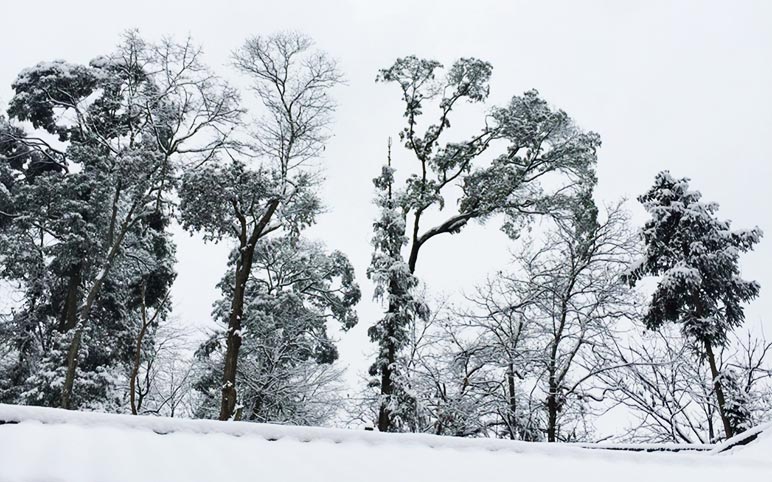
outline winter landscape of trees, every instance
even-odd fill
[[[327,143],[350,135],[335,128],[336,92],[348,82],[335,57],[298,32],[252,36],[234,50],[229,65],[213,69],[193,39],[152,41],[131,30],[89,62],[42,61],[17,73],[6,113],[0,116],[0,293],[9,308],[0,313],[0,402],[121,413],[329,426],[550,442],[614,440],[640,442],[713,443],[772,418],[772,343],[745,319],[745,306],[762,294],[760,284],[743,276],[741,258],[763,240],[759,227],[734,227],[684,173],[659,172],[636,202],[597,197],[599,136],[537,91],[507,92],[505,103],[490,102],[493,65],[475,57],[437,60],[407,55],[373,73],[372,95],[387,98],[403,112],[401,131],[382,133],[381,157],[361,160],[372,173],[371,196],[352,203],[371,203],[369,266],[359,266],[329,240],[316,238],[313,229],[328,208],[323,195]],[[171,290],[177,276],[175,229],[228,248],[206,334],[175,314]],[[474,225],[505,234],[509,246],[498,269],[470,287],[459,271],[456,291],[444,294],[426,282],[423,261],[443,238],[453,244]],[[338,340],[357,325],[365,325],[370,342],[368,370],[348,378]],[[358,309],[372,293],[381,315],[370,320]],[[473,258],[490,248],[483,244],[455,256]],[[643,225],[630,219],[633,208],[646,212]]]

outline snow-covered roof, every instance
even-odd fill
[[[772,481],[772,430],[761,431],[753,441],[727,451],[660,453],[590,450],[576,446],[407,434],[387,434],[362,431],[274,425],[74,412],[47,408],[0,405],[0,481],[98,481],[102,482],[137,481],[193,482],[198,481],[335,481],[339,482],[472,481],[513,481],[517,480],[618,482],[684,481],[723,482],[729,480]]]

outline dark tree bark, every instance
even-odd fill
[[[514,440],[516,439],[517,431],[517,421],[516,417],[517,413],[516,399],[515,388],[516,390],[515,382],[514,365],[510,362],[507,369],[507,374],[508,406],[509,410],[508,417],[508,426],[510,434],[510,438]]]
[[[393,322],[388,325],[389,331],[385,340],[387,345],[386,350],[386,359],[387,363],[381,369],[381,388],[380,392],[382,399],[386,399],[392,396],[394,392],[394,388],[392,378],[392,366],[396,362],[397,348],[394,342],[396,334],[394,332],[395,326]],[[382,401],[379,408],[378,421],[378,430],[382,432],[387,432],[392,431],[393,427],[392,420],[392,414],[387,402]],[[397,295],[401,295],[401,289],[398,282],[392,278],[389,285],[389,292]],[[399,311],[399,305],[392,300],[389,304],[388,314],[396,315]]]
[[[77,358],[81,341],[82,332],[79,328],[74,335],[69,348],[67,356],[67,368],[61,399],[62,408],[67,409],[71,409],[72,391],[77,365]]]
[[[247,224],[246,219],[235,203],[234,206],[241,223],[239,259],[237,260],[235,278],[227,335],[224,365],[221,406],[219,420],[229,420],[235,413],[237,400],[236,379],[238,357],[241,344],[241,321],[243,316],[245,287],[250,275],[256,243],[265,232],[268,225],[279,204],[279,200],[272,200],[268,204],[264,213],[252,230],[251,234],[247,238]]]
[[[66,332],[74,328],[77,323],[77,312],[79,300],[79,293],[81,281],[81,272],[82,266],[79,264],[74,267],[69,275],[68,280],[67,292],[65,300],[60,331]]]
[[[66,372],[61,397],[61,408],[72,409],[72,394],[77,367],[79,350],[81,342],[83,326],[89,319],[93,305],[101,292],[104,281],[121,249],[123,241],[128,231],[139,219],[134,216],[140,205],[141,198],[133,204],[126,217],[116,238],[113,242],[105,258],[104,265],[99,275],[95,278],[77,315],[74,320],[71,330],[75,330],[68,352],[66,360]]]
[[[395,350],[392,343],[387,352],[387,356],[388,364],[382,368],[381,379],[381,395],[385,397],[389,397],[393,394],[392,373],[391,367],[395,360]],[[381,403],[379,410],[378,421],[378,430],[382,432],[387,432],[391,431],[392,425],[391,421],[392,417],[391,412],[386,403]]]
[[[548,415],[547,426],[547,442],[556,442],[557,438],[557,418],[559,409],[558,398],[558,389],[554,374],[550,374],[550,379],[548,384],[549,390],[546,402]]]
[[[710,368],[720,416],[727,439],[734,435],[734,429],[725,412],[726,401],[722,385],[720,379],[720,374],[717,366],[716,359],[711,344],[707,339],[704,343],[707,358]]]

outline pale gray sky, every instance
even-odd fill
[[[599,132],[604,140],[599,156],[597,197],[608,202],[627,196],[637,224],[646,218],[634,198],[649,187],[656,172],[669,168],[674,175],[691,177],[696,188],[721,205],[720,215],[734,220],[735,227],[761,226],[772,238],[772,141],[772,2],[766,1],[448,1],[261,1],[163,0],[101,1],[49,1],[3,2],[0,35],[0,101],[8,102],[11,83],[21,69],[42,60],[63,59],[80,63],[111,50],[124,29],[138,28],[147,39],[191,34],[205,49],[207,62],[226,77],[235,75],[228,65],[230,52],[252,35],[292,29],[307,33],[338,60],[349,84],[335,91],[340,105],[334,128],[335,135],[325,152],[326,182],[322,193],[329,210],[310,233],[350,255],[364,289],[360,326],[341,338],[342,360],[359,371],[369,364],[361,354],[369,349],[365,329],[380,314],[364,274],[370,257],[372,179],[383,164],[386,140],[400,129],[402,107],[395,86],[373,83],[378,68],[389,66],[396,57],[412,54],[434,58],[448,64],[460,56],[477,56],[494,64],[490,103],[502,103],[529,88],[537,88],[548,101],[566,110],[583,128]],[[508,244],[495,223],[471,227],[458,236],[439,238],[422,256],[418,274],[434,292],[458,293],[506,263]],[[225,247],[208,245],[182,234],[177,236],[179,265],[174,294],[176,315],[187,324],[201,326],[207,324],[215,285],[225,269]],[[762,283],[762,296],[748,309],[748,324],[772,323],[772,239],[766,238],[744,262],[744,275]],[[395,149],[395,168],[410,169],[408,155]],[[476,130],[475,116],[456,124]]]

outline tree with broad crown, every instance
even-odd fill
[[[381,376],[382,405],[388,399],[393,380],[382,355],[392,349],[383,344],[395,339],[399,320],[415,309],[393,303],[415,304],[416,300],[408,294],[416,282],[414,277],[421,249],[432,239],[441,234],[457,234],[472,220],[485,221],[497,213],[505,216],[503,230],[513,238],[534,215],[558,213],[571,205],[573,195],[596,183],[594,168],[600,139],[596,133],[581,131],[564,111],[553,109],[533,90],[512,98],[508,105],[492,109],[481,131],[463,141],[441,143],[441,139],[450,127],[450,114],[461,102],[480,103],[487,99],[492,66],[487,62],[473,58],[461,58],[452,65],[441,80],[436,74],[443,66],[439,62],[410,56],[398,59],[391,67],[379,71],[377,81],[397,84],[401,90],[407,124],[398,135],[404,146],[413,156],[419,169],[408,175],[404,188],[388,194],[394,207],[381,211],[382,223],[390,226],[391,248],[384,252],[378,240],[385,235],[376,223],[376,255],[373,262],[379,262],[379,251],[398,263],[392,265],[394,273],[405,268],[400,287],[384,275],[376,279],[384,292],[389,292],[387,318],[394,318],[388,323],[379,322],[376,326],[391,327],[379,335],[375,328],[370,337],[380,345],[379,361],[374,366]],[[457,211],[431,227],[424,226],[432,214],[445,208],[447,195],[454,187],[461,190]],[[417,126],[426,106],[434,101],[439,112],[439,120],[420,132]],[[475,166],[484,152],[503,142],[507,148],[488,165]],[[378,417],[380,430],[392,430],[391,421]],[[407,246],[407,262],[403,261],[401,251],[403,243]],[[396,216],[400,223],[385,222]],[[389,186],[393,185],[393,174],[389,174]],[[373,271],[383,270],[373,264]]]
[[[215,76],[201,63],[201,50],[190,42],[147,43],[135,32],[128,32],[114,53],[93,59],[87,66],[60,61],[41,62],[20,72],[12,86],[15,94],[9,103],[9,122],[0,122],[0,176],[3,180],[0,221],[0,257],[4,261],[0,277],[22,286],[25,305],[3,329],[2,340],[18,346],[19,362],[11,366],[10,387],[0,386],[0,397],[68,408],[104,406],[117,398],[107,392],[135,349],[131,322],[140,299],[135,295],[140,286],[146,286],[145,305],[159,305],[173,279],[174,246],[166,231],[172,210],[176,174],[208,159],[229,142],[229,133],[240,114],[235,91]],[[28,122],[32,129],[29,133],[11,122]],[[57,146],[46,140],[58,136]]]

